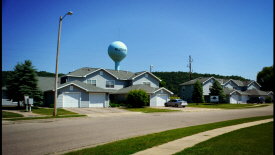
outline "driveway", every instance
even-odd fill
[[[87,115],[89,117],[105,117],[112,116],[125,115],[138,114],[142,114],[139,112],[133,112],[126,110],[118,108],[102,108],[98,107],[100,108],[63,108],[63,109],[74,112],[80,114]]]

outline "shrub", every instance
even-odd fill
[[[50,108],[54,108],[54,104],[50,104],[49,107]]]
[[[130,106],[134,108],[139,108],[145,106],[146,106],[149,101],[148,95],[146,91],[140,89],[138,90],[137,89],[133,90],[129,91],[129,92],[126,96],[127,101]]]
[[[269,96],[265,98],[265,103],[271,103],[272,102],[272,98]]]
[[[33,109],[39,109],[38,105],[36,105],[34,106],[30,107]]]

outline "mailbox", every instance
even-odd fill
[[[33,98],[28,98],[27,100],[29,101],[27,102],[29,106],[30,110],[28,111],[31,111],[31,107],[33,104]]]

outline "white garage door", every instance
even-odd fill
[[[80,94],[78,93],[64,93],[63,103],[63,107],[79,107]]]
[[[89,101],[90,99],[89,103],[89,107],[104,107],[105,95],[106,94],[90,94]]]
[[[237,103],[239,97],[237,96],[239,95],[232,95],[230,99],[230,103]]]
[[[157,95],[157,105],[155,106],[164,106],[164,103],[167,102],[167,95]]]

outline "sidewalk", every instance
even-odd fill
[[[263,123],[267,123],[273,121],[273,118],[272,118],[270,119],[269,119],[257,121],[246,123],[230,126],[219,128],[203,132],[190,136],[189,136],[179,139],[160,145],[146,150],[135,153],[134,155],[167,155],[174,154],[183,150],[186,148],[194,146],[194,145],[212,138],[235,130],[261,124]]]

